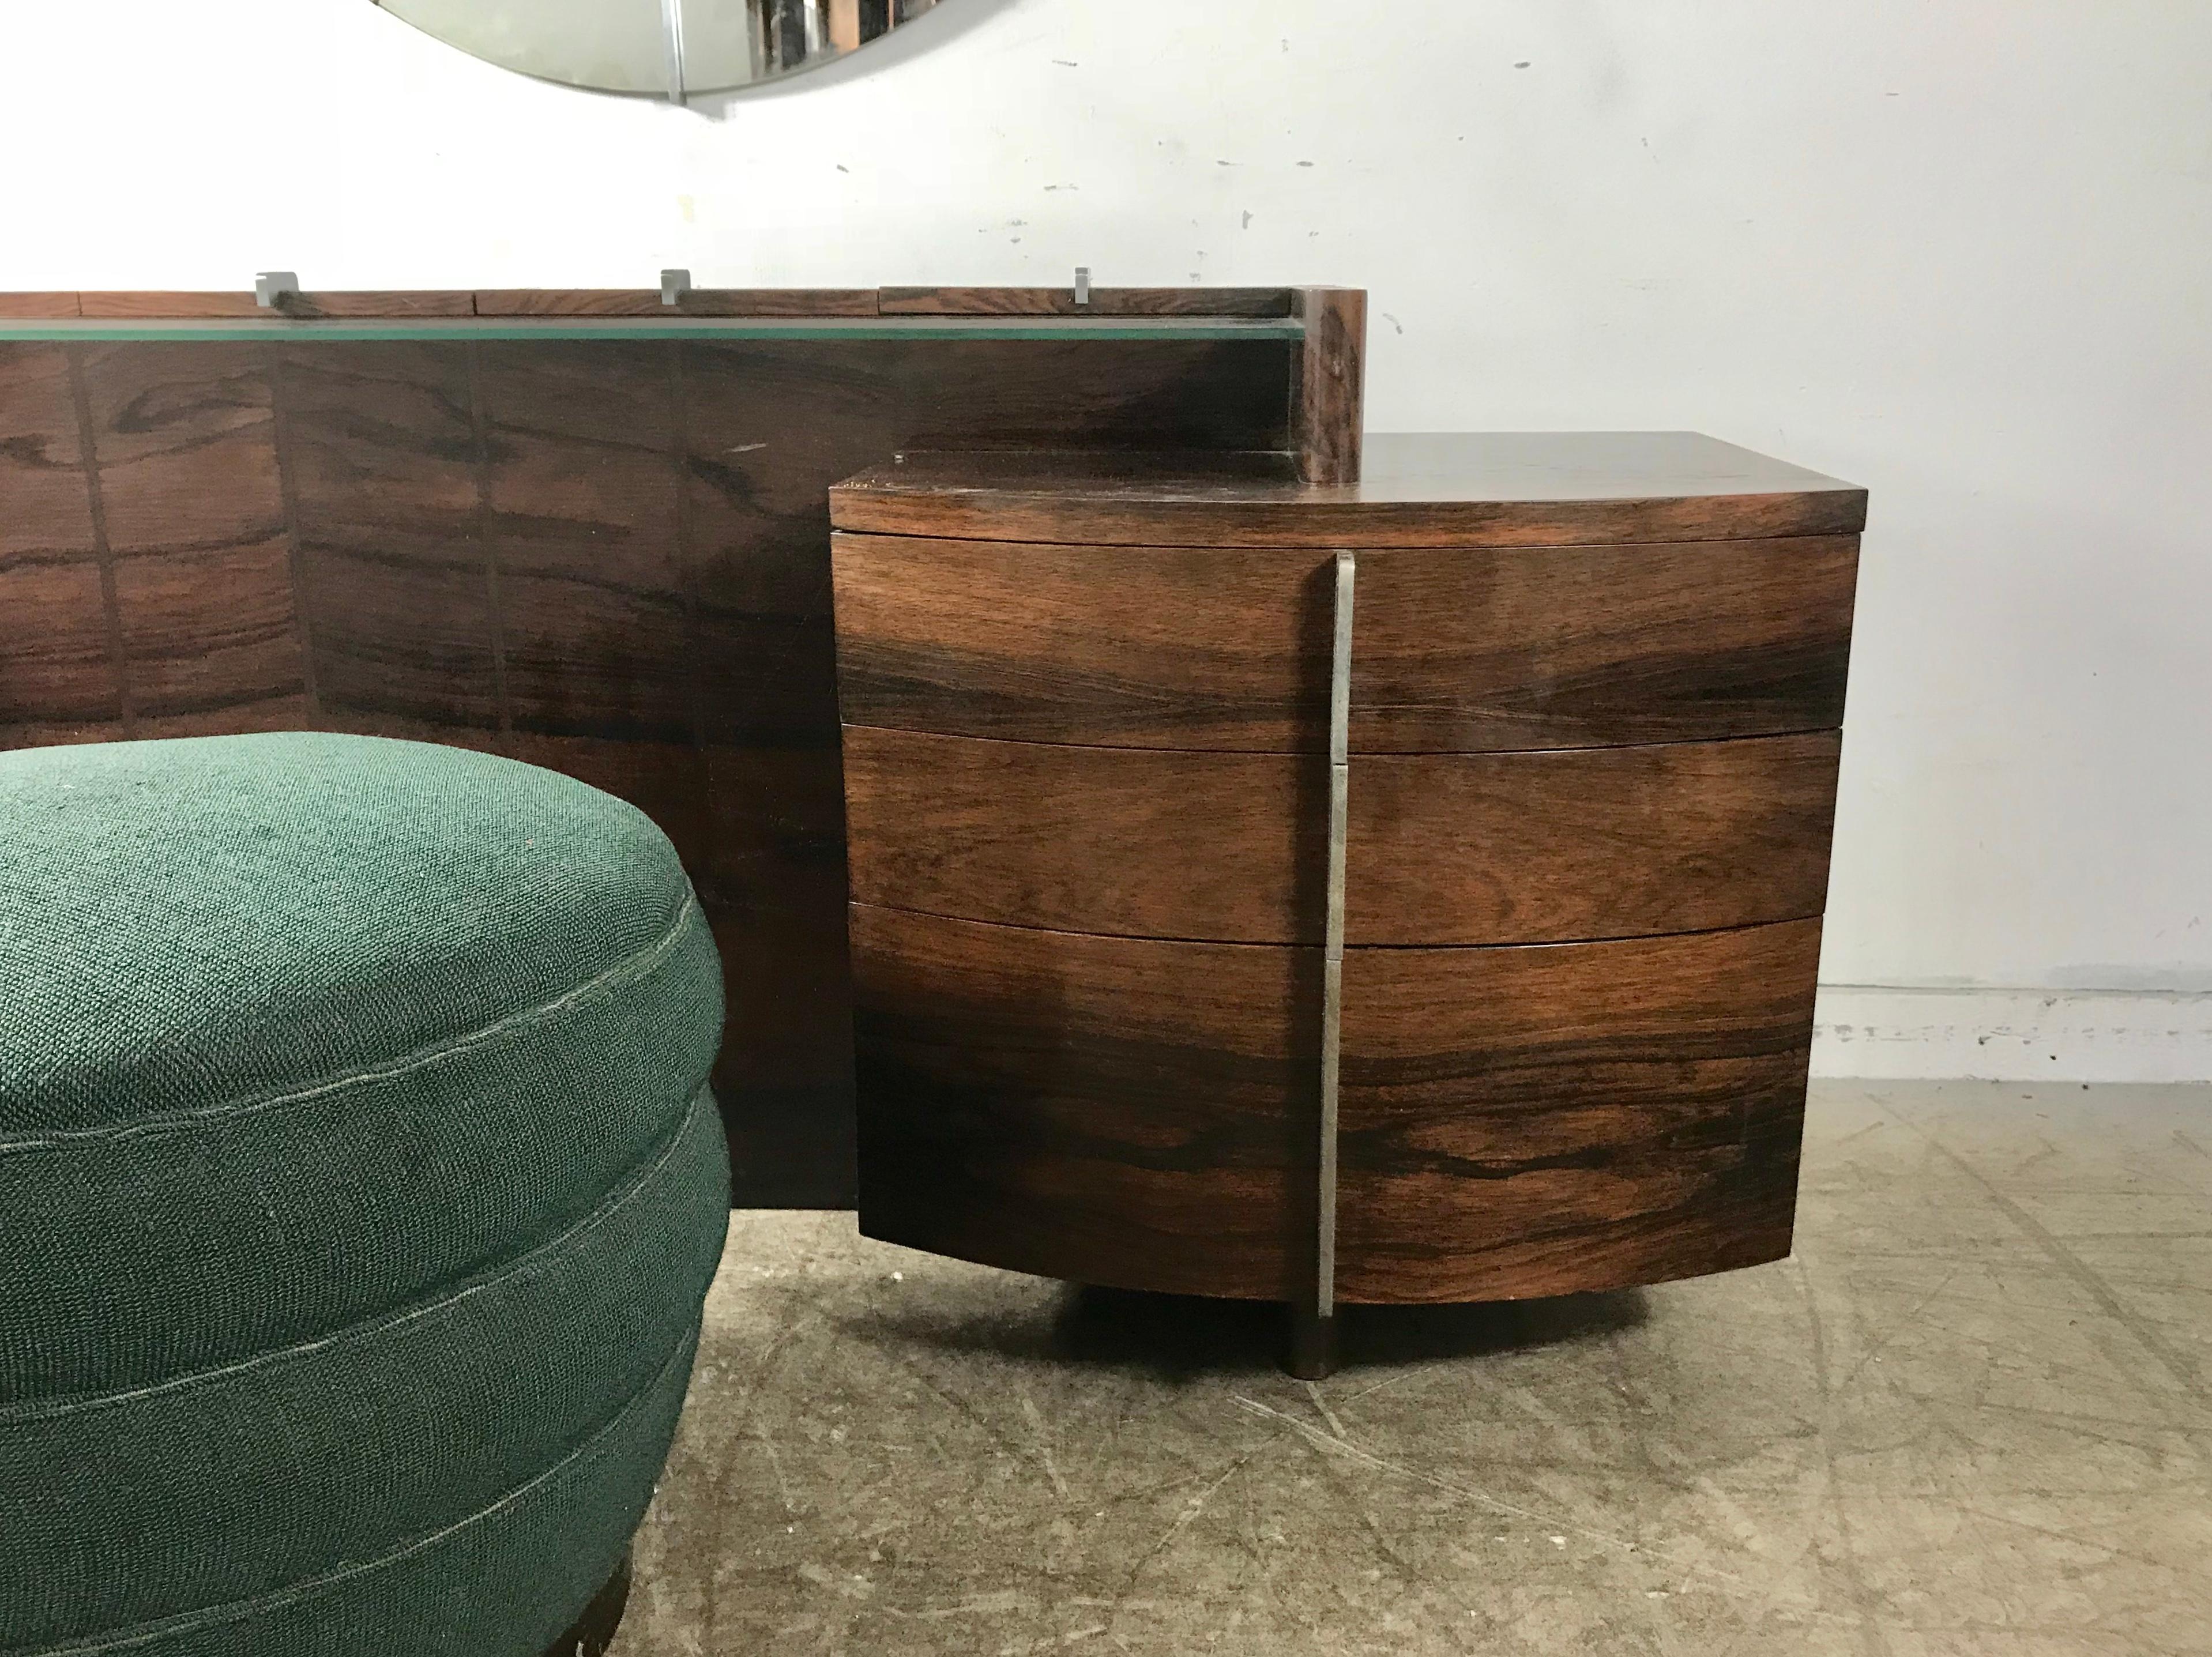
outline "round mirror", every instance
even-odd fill
[[[544,79],[598,90],[661,95],[681,102],[688,94],[730,90],[821,64],[860,48],[933,8],[939,0],[377,0],[383,9],[450,44],[497,64]]]

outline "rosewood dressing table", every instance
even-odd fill
[[[486,748],[569,773],[639,804],[683,853],[726,962],[729,1033],[716,1074],[741,1205],[852,1203],[858,1097],[862,1224],[878,1235],[1071,1278],[1287,1302],[1319,1365],[1333,1304],[1547,1293],[1723,1269],[1787,1252],[1862,492],[1688,435],[1378,439],[1363,453],[1364,295],[1355,290],[1077,288],[336,293],[0,294],[0,746],[290,728],[370,731]]]

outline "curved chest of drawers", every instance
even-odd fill
[[[1492,1299],[1647,1283],[1766,1261],[1789,1253],[1863,492],[1689,434],[1370,438],[1364,484],[1315,489],[1273,474],[1103,456],[915,455],[833,491],[835,592],[850,851],[860,1107],[860,1223],[870,1235],[1006,1267],[1122,1287],[1302,1301],[1322,1247],[1323,1038],[1335,1021],[1334,1297],[1352,1302]],[[1339,1005],[1327,996],[1333,649],[1340,553],[1353,559]]]

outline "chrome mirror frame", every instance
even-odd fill
[[[695,95],[737,91],[839,60],[933,10],[940,0],[373,0],[374,4],[439,39],[493,64],[540,79],[596,91],[660,97],[681,105]]]

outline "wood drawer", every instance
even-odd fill
[[[1326,752],[1334,580],[1325,555],[1276,550],[1071,546],[840,533],[832,537],[840,702],[847,723],[1026,741],[1151,748]]]
[[[1817,919],[1722,932],[1565,946],[1348,950],[1344,975],[1338,1294],[1355,1302],[1481,1300],[1613,1288],[1781,1259],[1790,1249],[1820,932]]]
[[[1841,723],[1858,538],[1830,537],[1661,544],[1361,551],[1357,604],[1351,737],[1356,752],[1498,751],[1716,738],[1830,728]],[[1333,584],[1328,555],[1311,549],[1077,546],[840,533],[833,547],[842,713],[848,723],[1030,741],[1139,747],[1318,752],[1325,750]]]
[[[1692,741],[1838,728],[1842,721],[1856,584],[1858,537],[1844,537],[1451,552],[1383,550],[1359,554],[1350,737],[1355,752],[1492,751]]]
[[[1273,943],[1321,940],[1324,914],[1328,783],[1325,757],[1058,746],[847,726],[844,735],[848,864],[853,900],[967,920],[1117,936]]]
[[[1321,995],[1320,950],[1145,941],[981,925],[854,904],[851,913],[860,1150],[860,1226],[867,1235],[1007,1268],[1130,1289],[1272,1298],[1292,1293],[1297,1259],[1311,1259],[1313,1185],[1293,1173],[1314,1166]]]
[[[1351,770],[1346,935],[1352,944],[1485,944],[1689,932],[1817,915],[1824,904],[1838,737],[1832,732],[1706,744],[1485,755],[1356,756]],[[848,727],[844,743],[851,888],[855,901],[974,920],[1109,935],[1253,943],[1319,943],[1323,931],[1327,768],[1318,756],[1069,747]]]
[[[1485,755],[1364,756],[1352,762],[1346,906],[1349,943],[1407,945],[1553,942],[1710,930],[1819,915],[1825,907],[1840,736],[1833,731],[1720,742]]]

